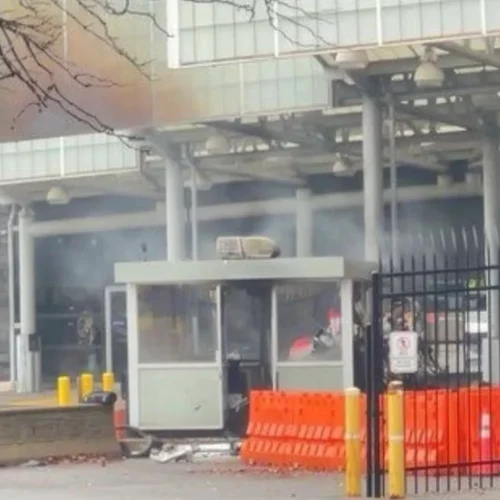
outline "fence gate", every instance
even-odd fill
[[[383,268],[372,277],[372,325],[365,333],[367,413],[367,496],[376,498],[385,496],[387,461],[385,390],[390,380],[401,380],[404,386],[406,485],[408,494],[453,491],[500,486],[500,414],[500,351],[498,335],[500,299],[498,277],[498,265],[492,265],[479,250],[475,256],[439,259],[432,257],[415,258]],[[410,373],[402,373],[390,361],[390,339],[394,332],[410,331],[418,333],[418,369]]]

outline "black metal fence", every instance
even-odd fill
[[[387,463],[386,417],[384,394],[389,380],[402,380],[405,390],[405,446],[408,493],[451,491],[491,487],[496,483],[495,476],[500,473],[500,349],[498,340],[500,313],[499,262],[496,255],[492,257],[476,244],[472,250],[467,248],[440,256],[427,252],[418,257],[411,256],[396,262],[388,260],[372,278],[372,323],[365,336],[367,413],[367,496],[376,498],[385,496]],[[418,368],[410,373],[401,373],[390,362],[390,337],[394,331],[409,331],[418,333]]]

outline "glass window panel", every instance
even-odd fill
[[[340,289],[338,283],[309,283],[305,284],[293,284],[281,286],[277,289],[278,311],[278,361],[301,361],[305,362],[318,361],[342,361],[340,318],[341,320]]]
[[[196,362],[212,362],[216,361],[217,343],[217,330],[215,289],[207,286],[162,286],[140,287],[138,297],[139,363],[173,363]]]

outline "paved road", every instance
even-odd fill
[[[0,469],[0,498],[22,500],[135,500],[142,498],[149,500],[170,500],[269,499],[278,500],[295,498],[307,500],[332,499],[343,499],[342,476],[291,472],[287,473],[249,469],[240,465],[236,460],[213,463],[177,464],[158,464],[148,460],[136,460],[109,464],[104,467],[98,464],[72,464],[43,467]],[[469,500],[479,495],[485,500],[498,498],[500,489],[449,494],[455,500]],[[417,497],[428,500],[436,497],[430,494]],[[449,496],[442,493],[438,496]]]

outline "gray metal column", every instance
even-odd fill
[[[41,370],[39,346],[35,339],[36,329],[36,292],[35,269],[34,239],[30,232],[30,226],[33,220],[33,215],[30,207],[23,207],[19,214],[18,223],[19,267],[19,298],[20,320],[20,332],[17,336],[17,364],[18,374],[16,387],[17,392],[26,393],[40,391]]]
[[[383,165],[382,150],[383,146],[382,125],[382,115],[379,102],[371,96],[364,96],[363,100],[362,123],[363,145],[363,180],[364,202],[364,247],[365,259],[377,262],[380,258],[380,246],[383,235]]]
[[[193,164],[191,167],[191,208],[190,212],[191,216],[191,258],[194,262],[198,260],[198,252],[199,248],[198,239],[198,197],[197,174]],[[193,339],[193,349],[195,354],[199,356],[200,350],[200,342],[199,319],[198,312],[196,309],[191,316]]]
[[[199,247],[198,240],[198,197],[197,174],[195,168],[191,166],[191,211],[191,221],[190,219],[191,226],[191,257],[194,261],[198,260]]]
[[[9,318],[9,352],[10,380],[11,386],[14,387],[17,380],[16,329],[16,298],[15,253],[15,232],[14,227],[16,223],[17,215],[17,207],[13,204],[11,207],[7,226],[8,246],[8,296]]]
[[[491,136],[485,135],[482,142],[483,164],[483,201],[486,256],[490,266],[498,266],[499,238],[498,234],[499,222],[498,210],[500,205],[498,201],[500,183],[498,141],[494,136],[496,131],[492,130]],[[488,349],[483,349],[482,372],[487,381],[491,373],[492,383],[498,383],[500,379],[500,349],[499,336],[500,314],[500,295],[497,289],[499,285],[498,271],[491,271],[486,277],[489,281],[488,285],[494,289],[488,292],[488,309],[491,320],[490,328],[492,341],[491,346],[491,357]],[[491,358],[491,367],[488,365]]]
[[[313,212],[311,204],[311,191],[307,188],[300,188],[296,190],[296,199],[297,203],[296,214],[296,257],[307,257],[313,255]]]
[[[169,160],[166,162],[165,177],[165,187],[166,229],[166,246],[167,250],[166,255],[168,261],[176,261],[183,260],[186,254],[185,229],[184,185],[181,166],[177,163]]]

